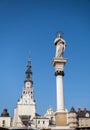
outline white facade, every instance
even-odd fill
[[[46,112],[44,116],[45,117],[49,119],[49,124],[51,125],[55,125],[55,111],[51,108],[49,108]]]
[[[0,117],[0,127],[2,127],[9,128],[11,125],[11,117]]]
[[[49,118],[47,118],[39,116],[40,117],[37,117],[33,119],[33,123],[35,124],[34,127],[37,128],[43,128],[41,129],[46,128],[50,127],[49,126]]]
[[[80,129],[81,128],[86,127],[90,127],[90,118],[79,118],[79,123],[78,121],[79,124]]]

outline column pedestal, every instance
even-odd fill
[[[67,113],[66,112],[60,113],[61,112],[56,112],[55,116],[56,120],[56,126],[66,126],[67,124]]]

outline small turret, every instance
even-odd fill
[[[7,109],[5,108],[1,114],[0,117],[0,126],[2,130],[4,128],[2,127],[9,128],[11,125],[12,127],[12,120]]]
[[[77,114],[74,108],[75,107],[72,107],[68,115],[68,123],[71,129],[72,128],[77,128],[78,127],[78,123]]]

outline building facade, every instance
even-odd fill
[[[79,108],[77,112],[74,108],[73,106],[68,114],[68,124],[70,128],[81,129],[86,129],[84,130],[90,129],[90,111],[85,108],[86,109],[82,110]]]

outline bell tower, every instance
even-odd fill
[[[36,104],[34,98],[34,91],[33,86],[32,75],[31,66],[31,62],[29,58],[26,71],[25,73],[26,75],[24,82],[24,86],[22,92],[21,98],[18,100],[16,108],[14,110],[14,124],[15,128],[16,126],[18,127],[22,127],[23,125],[27,126],[29,125],[31,120],[35,117],[36,109]]]
[[[22,92],[23,102],[25,104],[35,104],[34,95],[33,84],[32,77],[31,64],[30,60],[28,60],[28,63],[26,73],[25,71],[26,77],[24,83],[24,87]]]

